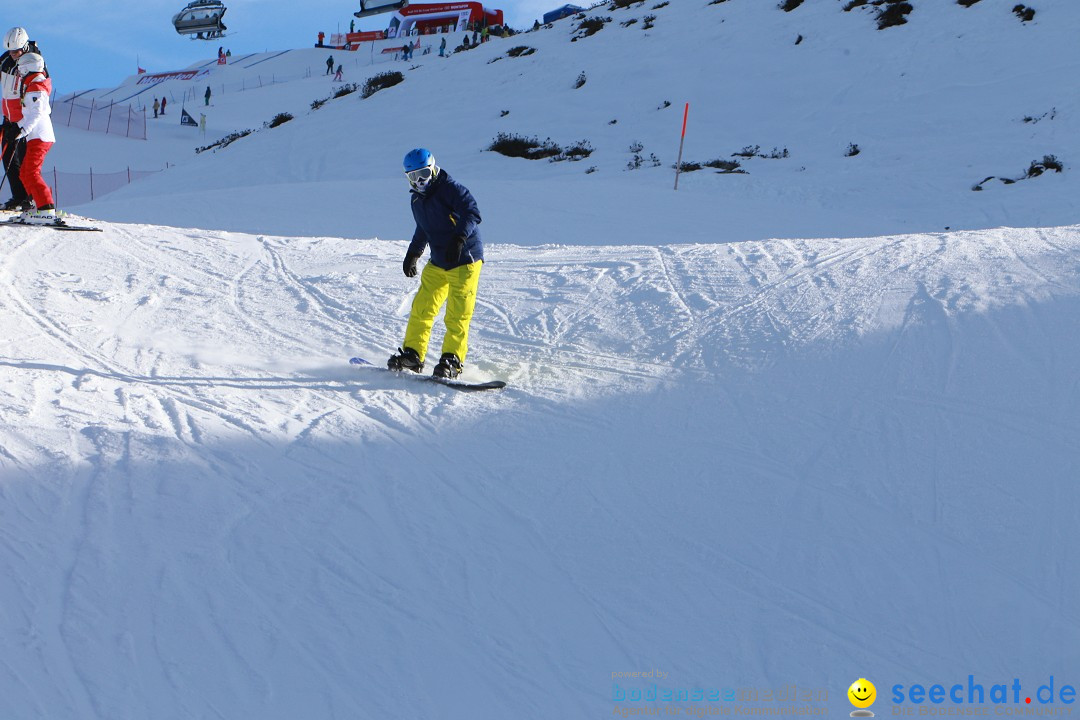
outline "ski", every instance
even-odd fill
[[[394,372],[399,376],[416,380],[437,383],[461,391],[480,391],[502,389],[508,384],[504,381],[496,380],[476,383],[453,379],[442,378],[431,375],[420,374],[407,371],[392,371],[387,368],[375,365],[362,358],[354,357],[348,361],[351,365],[388,372]]]
[[[101,228],[89,226],[71,225],[60,219],[54,223],[42,224],[23,222],[15,218],[10,218],[6,222],[0,223],[0,225],[4,225],[18,227],[29,227],[44,228],[65,231],[77,231],[102,232]]]

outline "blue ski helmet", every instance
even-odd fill
[[[433,166],[435,163],[434,157],[430,151],[424,148],[416,148],[407,153],[404,159],[403,164],[405,172],[414,171],[426,167]]]
[[[439,169],[431,152],[424,148],[416,148],[407,153],[403,162],[404,171],[410,184],[414,190],[423,193],[431,182],[438,176]]]

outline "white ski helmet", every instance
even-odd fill
[[[31,74],[44,72],[45,66],[44,59],[39,53],[27,52],[22,55],[18,61],[18,67],[20,75],[25,78]]]
[[[6,34],[4,40],[4,46],[7,51],[21,51],[25,52],[29,50],[29,38],[25,29],[21,27],[12,27]]]

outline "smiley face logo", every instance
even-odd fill
[[[848,692],[848,698],[854,707],[862,709],[867,708],[873,704],[876,698],[876,688],[872,683],[864,678],[860,678],[849,687]]]

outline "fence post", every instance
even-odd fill
[[[109,109],[109,114],[107,120],[107,124],[105,134],[109,134],[111,127],[111,119],[113,108],[114,102],[110,100]]]
[[[93,98],[90,111],[88,117],[87,129],[89,132],[95,104],[95,102]]]
[[[69,119],[67,124],[69,127],[71,126],[73,111],[75,104],[75,99],[74,96],[71,100],[71,106],[69,110]]]
[[[93,176],[93,170],[91,165],[89,174],[90,192],[90,197],[91,201],[94,200]]]
[[[59,205],[59,191],[57,173],[56,167],[54,164],[54,181],[53,185],[54,195],[54,203]]]

